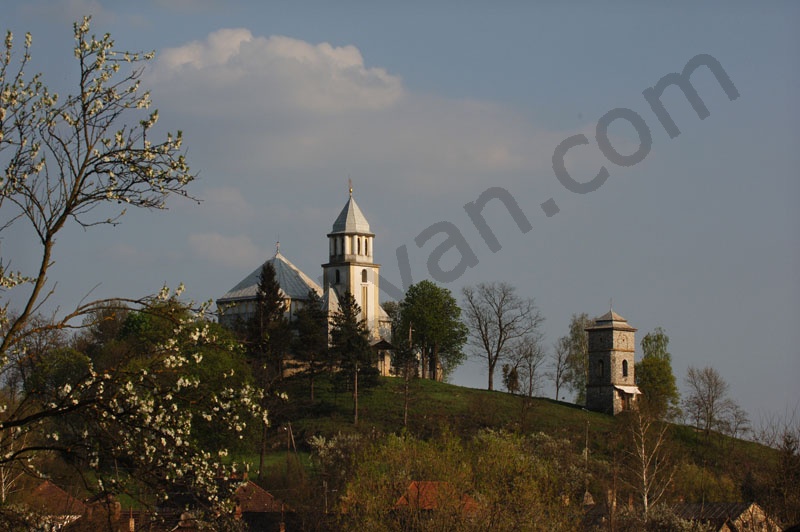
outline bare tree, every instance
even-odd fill
[[[651,413],[644,402],[638,409],[634,409],[630,414],[628,420],[628,428],[631,439],[631,446],[626,452],[629,458],[628,469],[631,476],[628,482],[639,496],[643,506],[643,519],[647,520],[649,510],[661,500],[672,481],[675,473],[675,467],[671,464],[667,447],[667,433],[669,425],[659,420],[658,416]]]
[[[540,325],[544,320],[532,299],[526,299],[519,296],[514,286],[503,282],[479,283],[475,288],[470,286],[463,288],[465,322],[469,328],[470,343],[473,347],[473,356],[483,359],[487,362],[488,376],[488,390],[494,390],[494,372],[498,362],[509,357],[516,342],[529,335],[537,332]]]
[[[697,427],[702,428],[706,436],[714,429],[719,427],[726,411],[730,406],[731,402],[727,397],[729,385],[714,368],[710,367],[699,369],[693,366],[689,366],[685,380],[689,391],[684,403],[687,412],[694,420]]]
[[[513,365],[517,368],[519,376],[520,390],[530,398],[539,390],[540,386],[539,377],[538,373],[542,366],[546,358],[546,354],[542,344],[542,334],[532,334],[524,337],[515,345],[512,354]]]
[[[555,397],[558,401],[561,387],[567,383],[568,375],[568,359],[570,351],[570,341],[569,337],[565,336],[559,339],[554,345],[550,361],[550,370],[547,375],[553,379],[555,387]]]

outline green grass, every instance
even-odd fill
[[[420,379],[411,382],[409,398],[408,431],[420,437],[428,437],[438,433],[444,428],[467,437],[484,428],[502,429],[515,431],[556,433],[571,437],[584,434],[587,420],[594,431],[607,432],[614,429],[614,419],[605,415],[589,412],[575,405],[542,398],[530,399],[502,392],[480,390]],[[285,386],[290,398],[289,407],[275,419],[279,424],[284,419],[291,422],[298,445],[313,435],[331,435],[340,432],[368,432],[395,433],[403,430],[404,381],[397,378],[379,378],[377,386],[367,389],[362,387],[359,397],[359,423],[356,427],[353,422],[353,400],[351,391],[336,391],[330,379],[317,379],[315,386],[315,401],[310,400],[307,379],[297,378],[285,381]]]

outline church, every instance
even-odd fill
[[[328,234],[328,261],[322,265],[322,287],[285,257],[278,247],[274,256],[265,262],[273,265],[285,305],[285,315],[290,322],[294,320],[298,311],[309,302],[309,292],[314,291],[320,298],[329,318],[339,310],[339,302],[346,292],[351,293],[361,309],[361,316],[370,332],[371,344],[377,349],[386,349],[391,335],[391,321],[379,302],[380,265],[374,262],[374,247],[375,237],[366,218],[353,197],[353,192],[351,187],[347,202],[333,223],[331,230]],[[247,321],[254,315],[259,279],[263,265],[261,265],[216,301],[219,323],[230,327],[238,321]],[[379,368],[382,374],[388,375],[390,371],[390,360],[386,352],[379,359]]]

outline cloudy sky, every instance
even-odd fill
[[[146,0],[139,2],[33,0],[5,6],[0,27],[33,34],[34,67],[57,92],[73,92],[72,22],[90,13],[97,33],[111,32],[120,49],[157,51],[143,78],[160,113],[162,131],[184,130],[188,160],[198,177],[191,190],[203,203],[175,200],[167,211],[128,213],[121,226],[66,230],[58,242],[52,279],[57,283],[54,302],[66,309],[85,296],[139,296],[183,282],[191,299],[201,301],[219,297],[274,253],[277,239],[285,256],[315,279],[327,257],[326,233],[347,199],[347,178],[353,181],[356,198],[376,234],[375,253],[387,281],[402,286],[396,250],[405,245],[413,282],[439,275],[428,259],[445,238],[443,232],[418,246],[414,238],[435,223],[446,222],[463,236],[478,263],[444,285],[458,295],[463,285],[505,280],[536,301],[544,316],[547,345],[565,333],[572,313],[603,314],[610,304],[643,334],[660,325],[669,335],[674,370],[681,384],[688,365],[715,367],[730,384],[732,395],[755,419],[797,408],[800,401],[800,210],[798,85],[800,6],[787,2],[765,6],[735,3],[684,4],[681,10],[629,2],[576,4],[570,10],[553,2],[528,3],[426,2],[259,2],[200,0]],[[677,87],[669,87],[661,100],[681,134],[671,138],[642,93],[701,53],[717,60],[736,90],[726,92],[708,68],[701,66],[690,79],[709,112],[702,121]],[[483,211],[502,248],[492,252],[463,208],[492,186],[508,190],[533,228],[523,233],[498,201]],[[604,166],[610,176],[599,188],[582,194],[569,191],[555,176],[552,154],[570,138],[564,168],[576,182],[590,182]],[[35,265],[37,248],[24,236],[8,235],[1,245],[17,269]],[[480,362],[470,362],[452,376],[456,384],[485,388],[486,372]],[[457,266],[462,256],[451,250],[438,265],[445,271]],[[640,156],[621,165],[619,156]]]

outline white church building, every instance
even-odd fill
[[[277,248],[275,255],[266,261],[274,267],[281,294],[285,302],[286,316],[289,321],[294,320],[298,310],[308,303],[309,292],[313,291],[320,297],[329,317],[339,310],[339,299],[347,292],[352,294],[361,309],[362,316],[370,332],[372,345],[386,347],[391,336],[391,323],[379,300],[380,265],[374,262],[374,245],[375,235],[370,229],[369,223],[353,197],[351,187],[349,199],[333,224],[328,236],[328,260],[322,267],[322,287],[292,263]],[[229,327],[248,320],[254,315],[260,274],[263,266],[261,265],[216,301],[219,322]],[[389,364],[388,355],[384,355],[378,366],[382,374],[389,375]]]

